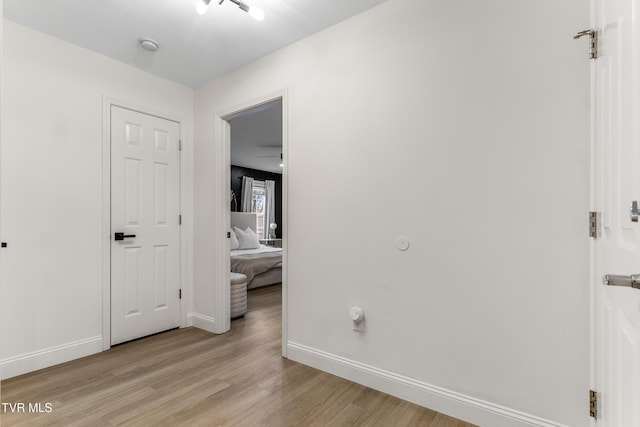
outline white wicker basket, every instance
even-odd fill
[[[247,279],[246,275],[232,272],[230,278],[230,295],[231,307],[230,311],[231,313],[230,317],[233,319],[244,315],[247,311]]]

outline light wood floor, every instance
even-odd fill
[[[2,402],[36,402],[53,404],[51,413],[18,414],[0,411],[1,427],[18,426],[241,426],[395,426],[474,427],[469,424],[285,359],[281,359],[280,304],[281,294],[280,285],[250,291],[249,314],[232,322],[232,331],[223,335],[214,335],[195,328],[175,330],[115,347],[105,352],[1,382]]]

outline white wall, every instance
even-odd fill
[[[112,97],[185,120],[184,141],[188,146],[192,142],[193,90],[157,77],[5,20],[2,98],[3,109],[1,182],[2,204],[0,215],[3,241],[8,242],[8,248],[2,250],[2,269],[0,277],[0,322],[3,326],[0,342],[0,365],[4,377],[102,350],[102,306],[103,144],[103,96]]]
[[[204,85],[195,94],[195,311],[216,318],[211,284],[218,278],[211,260],[224,256],[224,188],[216,185],[224,179],[226,152],[213,127],[216,114],[281,89],[288,89],[289,145],[286,174],[289,181],[288,356],[482,425],[588,425],[585,397],[589,386],[589,242],[586,232],[589,183],[589,67],[586,44],[572,40],[573,33],[589,26],[588,1],[428,0],[390,0],[380,6]],[[366,333],[353,332],[346,314],[352,304],[360,304],[366,312]],[[411,249],[402,253],[395,248],[395,238],[404,235],[410,239]]]

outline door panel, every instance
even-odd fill
[[[600,402],[598,425],[611,427],[640,425],[640,290],[629,287],[606,286],[601,280],[605,274],[629,275],[640,273],[640,223],[632,221],[630,215],[631,201],[640,199],[639,171],[640,166],[639,133],[639,61],[638,24],[634,14],[640,5],[637,0],[597,0],[595,18],[600,40],[599,56],[595,64],[594,92],[595,108],[595,208],[602,213],[602,234],[595,242],[595,248],[596,384]]]
[[[140,277],[141,265],[140,247],[131,246],[124,248],[124,271],[125,273],[123,286],[125,301],[124,300],[125,306],[124,315],[129,316],[140,315],[140,301],[139,297],[141,290],[141,282]],[[112,306],[118,305],[118,301],[112,301]]]
[[[111,224],[112,232],[111,263],[111,343],[115,344],[179,326],[179,123],[114,106],[111,109]],[[129,237],[116,241],[114,235],[118,231]]]

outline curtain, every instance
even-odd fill
[[[254,179],[252,177],[244,176],[242,177],[241,202],[241,212],[251,212],[252,208],[253,183]]]
[[[265,180],[265,200],[266,198],[265,207],[264,228],[267,238],[271,233],[270,224],[275,222],[275,181],[269,180]]]

